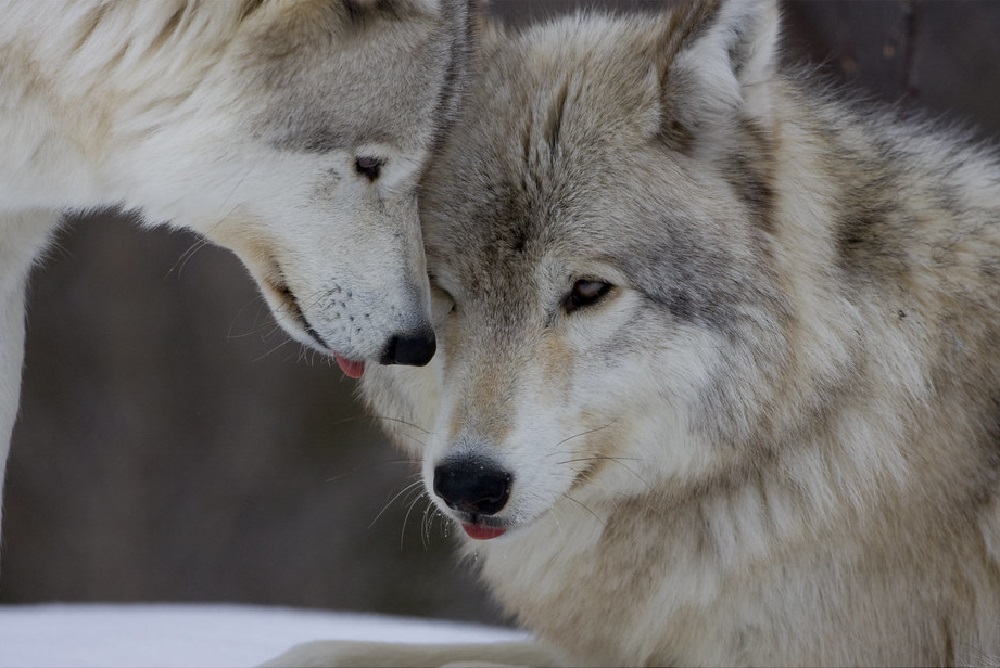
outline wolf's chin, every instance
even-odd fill
[[[296,318],[294,313],[291,318],[283,318],[279,322],[292,338],[326,356],[333,357],[341,371],[351,379],[359,379],[364,375],[366,364],[365,360],[357,360],[346,357],[328,345],[315,331],[301,313]]]
[[[365,361],[350,359],[333,349],[316,331],[309,322],[301,308],[296,297],[287,284],[265,279],[262,283],[262,289],[272,298],[267,300],[276,320],[293,339],[318,351],[325,355],[333,357],[344,374],[355,379],[362,377],[365,370]]]

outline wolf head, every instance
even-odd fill
[[[76,143],[98,164],[99,198],[142,210],[145,219],[190,228],[231,249],[245,262],[280,324],[298,341],[346,360],[425,364],[435,349],[429,318],[429,296],[417,212],[417,183],[429,153],[455,115],[464,78],[470,35],[468,0],[250,0],[201,3],[173,2],[68,5],[46,30],[55,34],[47,51],[74,50],[57,69],[66,117],[61,125],[82,137]],[[71,157],[68,151],[48,170],[51,179]]]
[[[429,303],[417,209],[416,184],[431,149],[453,116],[463,78],[469,27],[466,3],[455,0],[257,2],[247,8],[240,31],[199,104],[214,104],[221,119],[237,108],[246,120],[233,130],[241,134],[197,139],[213,145],[223,159],[233,156],[232,189],[211,187],[226,198],[214,204],[227,215],[202,231],[211,239],[235,250],[253,273],[279,322],[299,341],[336,354],[346,372],[359,373],[357,365],[344,365],[343,360],[378,360],[385,363],[423,364],[434,354],[434,336],[428,320]]]
[[[489,538],[529,524],[558,504],[615,502],[605,490],[640,492],[664,477],[700,481],[744,456],[754,456],[759,418],[751,409],[767,399],[756,394],[781,348],[782,297],[765,251],[768,219],[767,109],[777,17],[773,2],[695,3],[658,17],[574,16],[512,36],[488,35],[465,114],[428,172],[422,212],[440,355],[423,370],[380,370],[363,385],[376,413],[422,454],[424,479],[438,505],[476,538]],[[428,432],[409,431],[408,422]]]

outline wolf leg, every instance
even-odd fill
[[[540,667],[561,665],[554,651],[539,643],[531,641],[470,644],[419,644],[337,641],[317,641],[298,645],[283,654],[264,663],[260,668],[353,666],[369,668],[385,668],[407,666],[433,667],[484,666],[527,666]]]
[[[61,214],[50,210],[32,210],[0,214],[0,526],[2,526],[2,502],[3,482],[12,431],[18,410],[25,337],[25,291],[30,270],[58,223]]]

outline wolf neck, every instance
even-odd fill
[[[696,636],[718,621],[718,608],[736,604],[732,598],[740,593],[732,588],[748,565],[766,556],[772,508],[760,485],[748,485],[743,488],[710,494],[682,503],[649,495],[604,507],[589,504],[586,510],[577,504],[562,502],[532,525],[495,542],[475,545],[482,574],[500,603],[543,640],[579,650],[572,660],[601,665],[666,665],[671,661],[686,663],[728,663],[724,652],[714,659],[705,656]],[[732,636],[732,629],[716,626],[720,645]],[[627,628],[635,637],[621,635]]]
[[[800,485],[780,474],[768,473],[739,485],[721,485],[683,501],[647,495],[604,507],[563,502],[533,524],[500,539],[474,545],[475,559],[498,602],[543,641],[574,650],[573,665],[766,665],[773,660],[773,639],[793,628],[802,657],[807,657],[817,629],[832,621],[821,591],[807,589],[812,577],[858,582],[858,596],[864,598],[863,588],[880,584],[880,573],[907,545],[869,545],[850,539],[851,531],[872,535],[878,518],[824,514]],[[870,582],[859,572],[858,554],[870,555],[862,566],[876,574]],[[923,581],[923,573],[900,573],[898,580]],[[849,632],[863,633],[861,620],[852,632],[849,621],[840,623]],[[926,535],[927,543],[943,541],[943,535]],[[829,512],[841,506],[840,500],[829,499]],[[895,524],[886,535],[897,536]],[[794,591],[783,579],[797,583]],[[838,656],[824,659],[836,664]]]
[[[129,209],[143,204],[132,200],[137,158],[128,154],[146,138],[157,131],[189,96],[222,54],[222,47],[238,25],[240,2],[210,2],[194,5],[184,0],[108,4],[99,0],[48,0],[40,6],[33,3],[0,3],[5,20],[0,23],[0,47],[6,56],[0,70],[0,107],[7,118],[0,121],[0,142],[6,153],[0,167],[0,185],[7,208],[87,208],[122,204]],[[128,127],[120,119],[129,119]]]

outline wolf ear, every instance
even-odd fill
[[[708,0],[690,2],[671,13],[655,47],[661,94],[661,112],[660,135],[669,143],[683,147],[705,135],[725,130],[731,126],[738,112],[751,116],[764,116],[768,112],[769,86],[774,74],[774,62],[779,22],[776,0]]]

